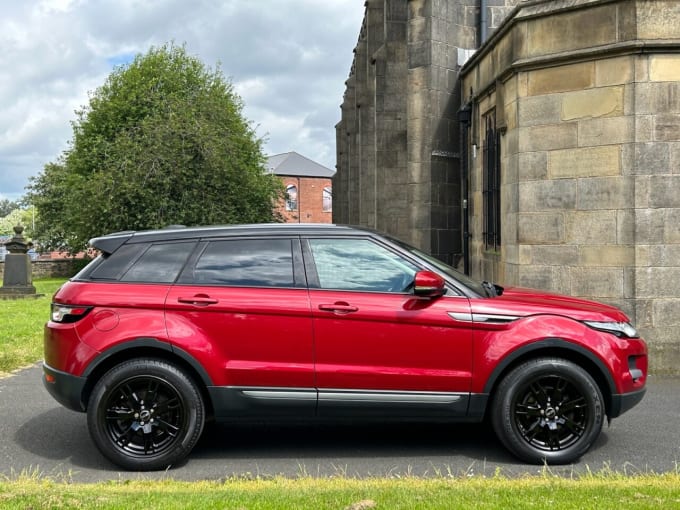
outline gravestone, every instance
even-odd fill
[[[42,295],[36,293],[36,289],[32,284],[32,270],[30,256],[27,254],[28,250],[28,246],[22,234],[23,230],[22,226],[18,225],[14,227],[15,235],[4,245],[9,253],[5,257],[5,263],[3,279],[3,285],[0,289],[0,299],[36,298]]]

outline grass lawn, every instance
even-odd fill
[[[43,355],[43,326],[49,317],[51,297],[65,279],[43,279],[32,282],[38,293],[45,295],[36,299],[0,300],[0,377],[18,368],[32,364],[42,359]]]
[[[31,479],[0,483],[0,509],[65,509],[70,508],[125,509],[136,508],[169,510],[178,509],[262,509],[336,509],[359,510],[382,509],[547,509],[680,509],[680,474],[629,476],[610,474],[586,476],[580,480],[566,479],[550,475],[529,478],[509,479],[504,477],[419,479],[415,478],[361,480],[344,478],[314,479],[310,478],[288,479],[283,478],[246,480],[232,479],[218,482],[120,481],[87,485],[59,483]]]

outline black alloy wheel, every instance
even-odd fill
[[[540,463],[562,464],[575,461],[587,451],[600,433],[604,416],[601,392],[591,376],[581,367],[567,360],[543,358],[529,361],[517,367],[508,374],[499,385],[492,411],[492,421],[497,435],[507,448],[520,458],[529,462]]]
[[[149,470],[164,469],[177,463],[189,453],[199,438],[204,425],[204,409],[200,393],[191,379],[177,367],[161,360],[141,359],[130,361],[116,367],[104,375],[95,387],[90,399],[88,409],[88,424],[91,436],[102,453],[114,463],[131,470]]]

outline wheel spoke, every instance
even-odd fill
[[[115,407],[107,409],[106,420],[130,420],[134,418],[134,410],[129,408]]]
[[[541,405],[546,405],[550,398],[544,387],[538,382],[540,381],[536,381],[530,385],[530,391],[533,395],[536,401]]]
[[[575,398],[560,405],[560,411],[562,414],[570,412],[573,410],[587,407],[587,402],[583,396],[579,396]]]
[[[578,436],[582,435],[585,429],[585,428],[582,424],[578,423],[567,417],[563,417],[564,421],[564,426],[570,431],[574,434]]]
[[[540,408],[535,405],[531,405],[523,403],[518,403],[515,408],[515,414],[520,415],[531,417],[540,417]]]
[[[174,397],[174,398],[169,399],[154,405],[154,411],[159,415],[164,415],[177,409],[181,408],[181,403],[178,398]]]
[[[160,419],[157,421],[159,428],[170,435],[170,436],[175,437],[180,430],[181,430],[179,426],[176,426],[171,424],[164,420]]]

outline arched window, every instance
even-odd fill
[[[332,212],[332,190],[330,187],[326,187],[323,189],[322,200],[322,204],[323,212]]]
[[[298,208],[298,196],[297,187],[294,185],[288,185],[286,188],[286,211],[296,211]]]

